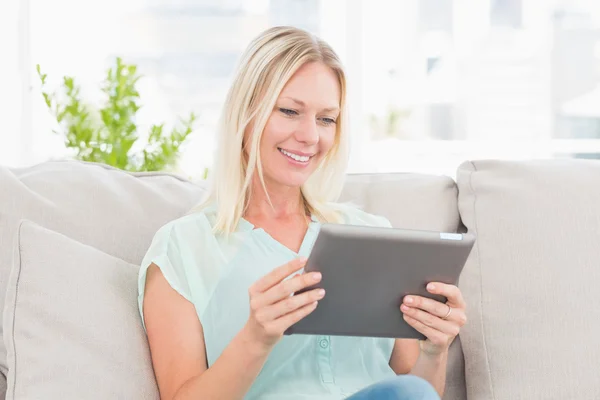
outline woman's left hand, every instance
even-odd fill
[[[427,285],[428,292],[446,297],[448,302],[443,303],[424,297],[412,295],[406,295],[400,308],[406,322],[428,338],[421,343],[421,351],[431,355],[438,355],[448,350],[450,345],[467,321],[465,310],[466,306],[460,289],[455,286],[437,282],[432,282]]]

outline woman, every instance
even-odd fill
[[[286,27],[270,28],[254,40],[244,54],[224,106],[219,133],[220,140],[209,198],[199,209],[160,228],[141,266],[139,284],[139,305],[147,333],[161,399],[341,399],[435,399],[443,392],[448,347],[465,321],[464,304],[459,289],[439,283],[431,291],[448,297],[447,305],[418,297],[406,298],[398,315],[429,338],[420,344],[414,340],[297,335],[283,337],[284,330],[313,311],[325,294],[317,289],[295,296],[289,295],[321,280],[319,274],[300,273],[322,222],[390,226],[387,220],[334,202],[342,186],[347,157],[346,80],[339,59],[327,44],[302,30]]]

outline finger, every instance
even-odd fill
[[[404,297],[403,302],[407,306],[423,310],[428,312],[441,318],[445,317],[447,314],[449,309],[449,305],[440,302],[435,300],[424,297],[418,296],[413,296],[409,295]],[[451,319],[454,315],[456,310],[453,310],[449,319]]]
[[[298,271],[303,268],[307,260],[304,256],[293,260],[275,269],[257,281],[250,287],[249,291],[254,294],[258,294],[264,292],[274,286],[293,273]]]
[[[439,346],[443,346],[447,345],[451,341],[447,334],[445,334],[431,327],[426,325],[419,321],[407,315],[403,317],[408,324],[427,337],[434,345]]]
[[[299,309],[283,316],[274,321],[275,325],[280,332],[284,332],[291,326],[297,322],[301,320],[311,313],[316,309],[318,302],[316,301],[306,305]]]
[[[258,320],[269,321],[274,320],[282,316],[289,314],[306,305],[322,299],[326,292],[322,289],[314,289],[303,293],[288,297],[270,306],[264,308],[257,313],[256,317]]]
[[[449,307],[453,309],[452,310],[446,321],[456,321],[461,327],[465,325],[467,321],[466,315],[464,309],[456,307],[456,308],[444,303],[439,302],[435,300],[419,296],[414,296],[408,295],[403,300],[403,304],[413,308],[421,309],[442,319],[448,315]]]
[[[447,298],[449,303],[454,307],[458,307],[465,308],[466,305],[463,298],[462,293],[458,287],[454,285],[450,285],[439,282],[432,282],[427,285],[427,289],[430,293],[437,294],[441,295]]]
[[[400,307],[405,316],[407,316],[426,326],[449,336],[454,337],[458,335],[460,330],[459,325],[455,322],[447,320],[444,320],[438,317],[420,309],[409,307],[404,305]]]
[[[256,302],[259,307],[263,307],[274,304],[288,297],[292,294],[311,285],[318,283],[321,279],[321,273],[315,272],[298,275],[292,278],[279,283],[257,297]]]

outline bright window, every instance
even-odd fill
[[[42,100],[34,65],[39,63],[53,85],[64,75],[73,75],[82,86],[89,102],[99,101],[98,83],[115,56],[122,55],[125,61],[138,64],[145,77],[139,82],[143,105],[139,122],[146,127],[155,122],[171,122],[193,110],[200,118],[179,167],[183,173],[197,178],[212,161],[215,124],[237,59],[252,37],[270,26],[287,24],[305,28],[324,38],[334,47],[347,67],[351,88],[349,103],[352,120],[353,149],[350,170],[354,172],[412,171],[453,175],[457,166],[466,159],[485,158],[523,159],[557,157],[600,158],[600,4],[595,0],[483,0],[475,2],[452,0],[107,0],[100,2],[70,0],[3,2],[0,18],[2,52],[1,97],[4,126],[0,139],[0,155],[4,164],[25,165],[65,155],[61,138],[52,133],[53,125]]]

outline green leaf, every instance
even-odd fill
[[[150,171],[170,168],[176,163],[184,143],[193,130],[193,124],[196,118],[192,112],[187,119],[180,119],[179,126],[166,133],[165,123],[157,123],[152,125],[147,143],[138,154],[132,152],[133,145],[139,140],[136,116],[141,107],[139,91],[135,88],[141,78],[137,65],[124,63],[122,57],[116,57],[112,65],[107,69],[104,80],[99,87],[106,97],[103,106],[98,109],[90,107],[81,97],[81,91],[74,77],[63,76],[60,96],[42,90],[41,94],[46,105],[60,127],[52,132],[63,136],[65,146],[73,151],[77,159],[108,164],[123,169],[134,171]],[[36,70],[43,89],[48,75],[42,73],[40,65],[36,64]]]
[[[45,103],[47,106],[47,107],[51,109],[51,101],[50,96],[46,93],[42,92],[42,94],[44,98]]]
[[[74,85],[74,83],[73,78],[66,76],[62,78],[63,79],[65,87],[70,91],[73,91]]]

